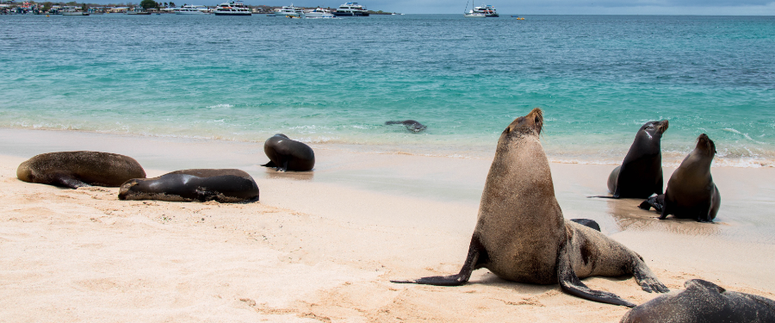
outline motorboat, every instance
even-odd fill
[[[333,14],[338,17],[341,16],[349,16],[351,17],[360,16],[362,17],[369,16],[369,13],[366,8],[356,2],[346,2],[338,7]]]
[[[335,15],[330,12],[329,10],[321,8],[317,8],[308,12],[304,12],[304,18],[309,19],[326,19],[335,18]]]
[[[217,6],[214,11],[214,15],[231,16],[251,16],[252,14],[251,10],[243,3],[240,1],[235,1],[233,0],[226,3],[222,3]]]
[[[300,17],[304,14],[304,10],[301,8],[296,7],[292,4],[289,6],[284,6],[280,9],[274,13],[276,16],[285,17]]]
[[[483,6],[473,8],[473,12],[478,13],[482,13],[487,17],[499,17],[499,15],[493,5],[485,5]]]
[[[202,5],[183,5],[185,6],[175,9],[175,14],[180,15],[204,15],[209,14],[209,9],[206,7]]]
[[[126,12],[127,15],[148,15],[152,14],[150,12],[146,11],[141,7],[135,7],[133,10],[129,11]]]
[[[61,13],[64,16],[88,16],[90,15],[89,12],[74,10],[67,10]]]

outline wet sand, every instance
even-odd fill
[[[0,303],[0,321],[27,322],[52,320],[67,322],[100,321],[329,322],[445,321],[449,322],[536,321],[616,322],[628,308],[591,302],[562,293],[557,285],[532,285],[502,281],[484,269],[475,272],[470,283],[459,288],[392,284],[388,280],[456,273],[464,260],[491,157],[464,159],[361,152],[357,147],[314,146],[318,162],[313,173],[279,173],[257,166],[267,161],[262,149],[264,141],[249,143],[122,136],[71,132],[0,129]],[[775,203],[775,168],[713,168],[713,175],[722,195],[722,207],[714,225],[682,220],[655,220],[656,214],[638,209],[639,200],[590,199],[586,196],[605,194],[605,182],[612,165],[552,164],[556,195],[567,219],[584,217],[598,220],[605,234],[639,253],[659,278],[672,289],[680,289],[686,279],[703,278],[729,289],[775,298],[775,280],[770,273],[775,266],[772,209]],[[72,190],[18,181],[14,173],[19,163],[39,153],[66,150],[98,150],[126,154],[137,159],[151,176],[183,168],[240,168],[252,174],[261,189],[260,202],[248,204],[189,203],[117,200],[117,188],[84,188]],[[591,288],[611,291],[637,304],[658,296],[642,291],[631,277],[584,279]],[[666,181],[673,169],[666,168]]]

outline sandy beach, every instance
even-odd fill
[[[459,288],[393,284],[388,280],[457,273],[465,257],[477,214],[479,200],[492,157],[476,159],[429,157],[392,152],[378,153],[331,145],[314,145],[317,162],[313,173],[280,173],[258,166],[268,161],[263,152],[263,141],[255,143],[124,136],[67,131],[0,129],[0,304],[0,322],[494,322],[617,322],[629,308],[592,302],[562,293],[557,285],[532,285],[504,281],[483,269],[474,272],[470,283]],[[591,199],[586,196],[606,194],[605,182],[612,165],[553,164],[555,193],[566,218],[591,218],[600,223],[603,233],[638,252],[662,282],[675,291],[688,279],[703,278],[726,288],[775,299],[775,242],[772,209],[775,204],[775,168],[713,167],[713,177],[722,194],[722,207],[713,225],[673,219],[658,221],[655,213],[637,209],[640,200]],[[118,188],[89,187],[73,190],[22,182],[16,178],[17,165],[39,153],[71,150],[97,150],[125,154],[139,160],[150,177],[185,168],[239,168],[251,174],[260,187],[260,202],[246,204],[192,203],[117,200]],[[643,292],[632,277],[607,278],[596,277],[583,280],[590,288],[611,291],[638,305],[659,295]],[[674,169],[665,168],[665,183]]]

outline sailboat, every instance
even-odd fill
[[[464,10],[464,17],[469,18],[485,18],[486,16],[487,15],[483,12],[478,12],[473,9],[474,4],[472,4],[472,9],[466,12]],[[466,8],[467,9],[468,7],[468,3],[467,1]]]

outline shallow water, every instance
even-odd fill
[[[4,31],[0,38],[0,127],[73,130],[183,138],[209,138],[261,143],[275,132],[318,145],[345,145],[357,150],[478,158],[492,153],[499,134],[510,121],[536,107],[544,108],[546,121],[542,140],[550,158],[558,162],[619,164],[640,125],[649,120],[669,119],[671,127],[662,139],[665,165],[677,165],[693,147],[698,134],[707,133],[716,143],[718,153],[715,164],[754,167],[775,165],[775,17],[593,16],[530,16],[522,22],[505,17],[468,21],[460,15],[374,16],[362,19],[296,20],[260,16],[236,17],[154,15],[144,17],[112,14],[86,17],[0,16]],[[386,126],[384,121],[416,119],[429,127],[416,135],[397,125]]]

